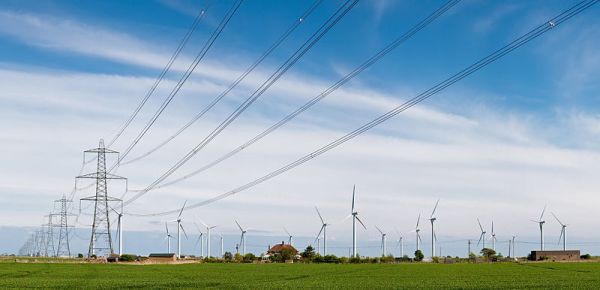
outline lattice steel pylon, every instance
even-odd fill
[[[72,200],[67,199],[65,195],[60,199],[54,201],[59,204],[60,210],[56,213],[52,215],[56,216],[60,216],[60,220],[59,224],[54,224],[54,227],[59,227],[58,241],[58,245],[56,249],[56,257],[70,257],[71,255],[70,249],[69,230],[70,226],[68,222],[68,217],[73,215],[68,213],[68,203],[72,202]]]
[[[84,151],[84,162],[86,153],[93,153],[97,154],[97,172],[91,173],[76,177],[79,178],[96,179],[96,192],[95,196],[82,198],[81,201],[91,201],[95,204],[94,209],[92,229],[88,253],[88,257],[92,257],[92,255],[102,256],[114,253],[111,235],[109,214],[110,210],[109,202],[121,201],[120,199],[108,196],[107,180],[113,179],[122,180],[126,180],[126,178],[111,174],[106,172],[106,154],[118,154],[118,152],[108,149],[104,147],[104,141],[100,138],[99,147]]]
[[[45,217],[48,217],[48,223],[44,225],[45,229],[45,247],[44,256],[48,257],[49,256],[55,256],[54,232],[53,229],[54,225],[53,222],[53,218],[54,214],[51,212]]]

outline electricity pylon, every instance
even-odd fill
[[[54,232],[53,229],[54,225],[53,222],[53,218],[54,214],[51,212],[45,217],[48,217],[48,222],[45,226],[45,249],[44,253],[46,257],[51,256],[55,256]]]
[[[111,235],[109,213],[110,209],[109,202],[116,202],[121,200],[108,195],[107,180],[126,180],[126,178],[122,177],[106,172],[106,154],[118,154],[118,152],[105,148],[103,139],[100,139],[98,148],[96,148],[84,151],[84,155],[87,153],[93,153],[97,155],[97,172],[91,173],[76,177],[79,178],[96,179],[96,192],[95,196],[83,198],[80,200],[94,202],[94,209],[92,229],[88,253],[88,257],[95,255],[99,256],[113,254],[113,245]]]
[[[68,208],[67,204],[73,201],[67,199],[65,195],[60,199],[54,201],[59,204],[61,210],[53,215],[60,217],[60,222],[58,225],[54,225],[55,227],[59,227],[58,244],[56,251],[56,257],[70,257],[71,255],[70,251],[69,230],[70,226],[68,222],[68,216],[74,216],[68,213]]]

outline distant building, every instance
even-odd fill
[[[152,262],[160,263],[173,262],[177,261],[177,258],[175,253],[151,253],[148,258],[149,261]]]
[[[580,250],[570,250],[562,251],[558,251],[531,251],[531,256],[532,260],[536,261],[540,260],[561,261],[573,261],[580,260]]]
[[[267,250],[267,255],[279,255],[284,250],[289,250],[295,257],[299,252],[299,251],[289,244],[285,244],[283,241],[279,244],[277,244],[269,248],[268,252]]]

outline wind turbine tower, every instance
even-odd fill
[[[187,201],[185,201],[183,206],[181,209],[177,219],[173,221],[176,222],[177,222],[177,258],[181,258],[181,241],[180,230],[183,231],[184,235],[185,235],[186,239],[188,238],[186,233],[181,223],[183,219],[182,216],[183,211],[185,208]]]
[[[363,222],[359,219],[358,215],[359,213],[355,209],[355,185],[353,186],[352,205],[351,211],[352,221],[352,257],[357,257],[357,252],[356,225],[356,221],[358,221],[366,231],[366,227]]]
[[[382,252],[381,256],[384,257],[385,257],[386,249],[386,233],[383,232],[380,228],[376,226],[376,229],[380,232],[381,236],[381,246]]]
[[[417,221],[415,228],[416,238],[416,251],[420,250],[420,243],[421,239],[420,234],[420,227],[419,229],[420,218],[421,214],[419,213]]]
[[[485,248],[485,239],[486,232],[482,226],[479,219],[477,218],[478,223],[481,231],[480,237],[477,244],[478,247],[480,243],[483,242],[483,248]]]
[[[240,230],[241,232],[240,244],[242,248],[242,255],[245,255],[246,250],[246,246],[245,235],[247,231],[247,228],[246,230],[242,228],[240,224],[239,224],[236,219],[235,222]]]
[[[543,218],[546,208],[546,206],[545,206],[538,220],[530,220],[532,221],[539,224],[540,234],[540,250],[543,251],[544,249],[544,243],[543,226],[546,220],[543,220]]]
[[[168,249],[168,252],[166,253],[171,253],[171,241],[172,237],[169,232],[167,223],[165,221],[166,237]]]
[[[288,236],[288,244],[294,246],[292,245],[293,239],[293,237],[285,227],[283,228],[286,233]]]
[[[559,237],[559,242],[558,240],[559,244],[562,238],[563,246],[563,251],[566,251],[566,229],[567,225],[562,223],[554,213],[552,213],[552,214],[557,221],[561,226],[561,233]]]
[[[211,229],[215,228],[217,226],[209,226],[205,223],[203,221],[199,221],[206,227],[207,233],[207,257],[211,257]]]
[[[437,207],[439,203],[439,199],[438,199],[435,205],[429,220],[430,220],[431,224],[431,238],[432,242],[431,245],[432,245],[431,249],[432,257],[435,257],[435,246],[436,238],[434,228],[434,223],[436,220],[435,214]]]
[[[324,220],[317,207],[315,206],[316,211],[321,221],[322,225],[317,237],[318,239],[320,236],[322,232],[323,234],[323,255],[327,255],[327,226],[331,225],[329,224],[327,224]]]
[[[495,252],[496,249],[496,236],[494,230],[494,224],[492,220],[491,229],[491,234],[492,248]]]

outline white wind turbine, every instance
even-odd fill
[[[561,238],[563,242],[563,251],[566,251],[566,229],[567,225],[562,223],[555,214],[551,212],[551,213],[557,221],[561,226],[562,227],[558,242],[560,245]]]
[[[185,201],[183,206],[181,209],[177,219],[172,222],[177,222],[177,244],[178,242],[177,249],[177,257],[180,258],[181,258],[181,247],[180,230],[183,231],[184,235],[185,235],[186,239],[188,238],[186,233],[181,223],[183,219],[182,216],[183,211],[185,208],[187,201]]]
[[[386,236],[387,234],[383,232],[380,228],[376,226],[376,229],[380,232],[381,236],[381,241],[382,257],[385,257],[386,249]]]
[[[285,227],[283,227],[283,228],[285,232],[288,236],[288,244],[294,246],[292,245],[293,239],[293,237]]]
[[[485,248],[485,239],[486,232],[480,222],[479,218],[477,218],[478,223],[481,231],[480,237],[477,244],[478,247],[480,243],[483,242],[483,248]]]
[[[246,247],[245,235],[247,231],[247,229],[243,229],[239,223],[238,223],[236,219],[235,222],[240,230],[241,232],[240,245],[242,249],[242,255],[245,255]]]
[[[198,246],[199,244],[200,253],[200,257],[203,258],[204,256],[204,246],[203,240],[204,234],[201,229],[198,225],[196,225],[198,232],[199,233],[198,238],[196,241],[195,246]]]
[[[207,257],[211,257],[211,229],[215,228],[217,226],[209,226],[201,220],[198,220],[206,227],[207,235]]]
[[[220,249],[221,257],[225,256],[224,255],[224,239],[222,235],[219,235],[220,239]]]
[[[538,220],[530,220],[532,221],[539,224],[540,234],[540,250],[543,251],[544,249],[544,239],[543,230],[543,226],[545,222],[543,219],[544,214],[546,209],[546,206],[545,206]]]
[[[496,236],[494,230],[494,224],[492,220],[491,227],[491,234],[492,248],[495,252],[496,249]]]
[[[435,205],[429,220],[430,220],[431,224],[431,235],[432,245],[432,249],[431,253],[433,258],[435,255],[435,246],[436,238],[434,228],[434,222],[436,221],[435,212],[439,203],[439,199],[438,199]]]
[[[403,237],[400,233],[400,232],[397,231],[397,232],[399,236],[398,242],[396,246],[396,247],[400,247],[400,257],[403,257],[404,255],[404,248]]]
[[[165,222],[166,234],[166,238],[165,238],[167,241],[168,248],[168,252],[166,253],[171,253],[171,239],[173,238],[171,234],[169,232],[167,222]]]
[[[321,221],[322,225],[320,230],[316,238],[318,240],[322,232],[323,234],[323,255],[327,255],[327,226],[331,225],[329,224],[327,224],[324,220],[317,207],[315,206],[316,211]]]
[[[352,204],[351,213],[348,217],[352,216],[352,257],[357,257],[357,250],[356,229],[356,221],[358,221],[362,226],[365,230],[367,229],[363,222],[358,218],[358,213],[355,209],[355,184],[353,187]]]
[[[419,226],[421,214],[419,213],[417,221],[414,232],[416,233],[416,251],[420,250],[420,245],[421,239],[420,234],[420,230]]]

